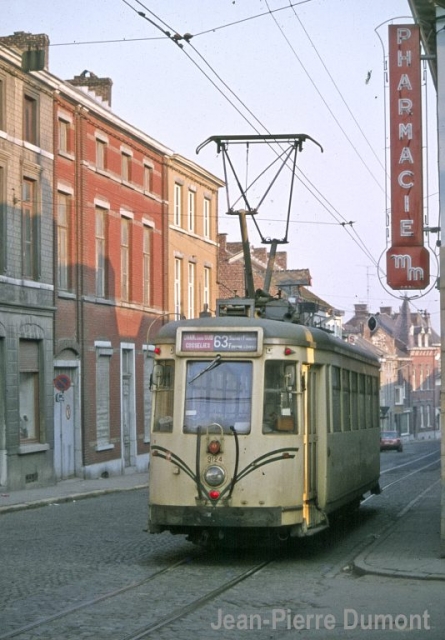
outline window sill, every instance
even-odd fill
[[[76,160],[75,159],[75,156],[72,154],[68,152],[63,150],[59,150],[58,153],[59,156],[69,160],[72,161]]]
[[[105,451],[114,449],[115,447],[115,445],[111,443],[107,443],[109,444],[97,445],[95,449],[97,453],[98,452]]]
[[[18,451],[18,455],[23,455],[41,452],[49,450],[50,447],[48,443],[32,443],[28,444],[23,444],[19,445]]]

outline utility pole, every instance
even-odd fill
[[[445,21],[445,9],[440,7],[436,6],[436,33],[437,87],[437,110],[438,144],[439,195],[440,221],[441,230],[440,235],[441,239],[440,254],[440,318],[441,340],[441,361],[442,365],[440,410],[442,443],[441,448],[441,514],[440,555],[445,558],[445,288],[445,32],[443,28]]]

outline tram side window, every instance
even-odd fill
[[[365,396],[366,382],[364,374],[359,374],[359,394],[358,398],[359,402],[359,425],[361,429],[366,428],[366,411]]]
[[[154,414],[153,419],[153,432],[172,432],[173,428],[174,387],[174,361],[166,360],[156,362],[153,368],[153,372],[151,376],[151,389],[153,393]]]
[[[380,404],[379,395],[379,387],[378,378],[374,377],[372,379],[372,401],[373,407],[372,414],[372,422],[371,427],[375,428],[379,427]]]
[[[280,361],[266,361],[265,366],[264,391],[263,406],[263,433],[279,432],[280,433],[298,433],[297,388],[296,364]]]
[[[342,417],[341,410],[341,370],[339,367],[333,366],[331,370],[332,390],[332,408],[333,430],[335,432],[341,432]]]
[[[366,375],[366,382],[365,408],[366,414],[366,428],[375,428],[379,427],[380,414],[379,385],[378,378],[374,376]]]
[[[346,369],[342,369],[342,409],[343,427],[343,431],[351,431],[351,401],[350,378],[350,372]]]
[[[351,426],[353,430],[357,430],[359,428],[358,407],[358,374],[355,372],[351,372],[350,375],[351,397]]]

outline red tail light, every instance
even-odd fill
[[[217,440],[212,440],[208,445],[208,452],[214,455],[218,454],[221,448],[221,445],[219,441]]]

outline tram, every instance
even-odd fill
[[[272,245],[263,288],[255,290],[251,266],[246,217],[259,212],[241,192],[246,209],[235,212],[228,201],[229,213],[239,215],[245,267],[245,296],[217,301],[216,316],[170,322],[161,328],[153,340],[151,455],[149,473],[149,533],[169,532],[184,535],[197,544],[214,544],[259,535],[281,540],[311,535],[329,527],[330,515],[339,510],[357,506],[366,492],[379,492],[380,456],[379,361],[371,352],[345,342],[319,327],[308,326],[301,305],[278,293],[273,297],[269,292],[277,245],[287,243],[290,203],[285,238],[261,241]],[[294,134],[277,136],[216,136],[211,138],[226,157],[228,144],[287,143],[294,156],[309,136]]]
[[[187,535],[192,542],[203,543],[236,536],[239,530],[277,535],[280,539],[310,535],[328,527],[330,514],[346,506],[357,506],[365,492],[379,492],[379,362],[372,355],[319,329],[268,318],[230,315],[171,322],[161,329],[155,339],[155,360],[152,377],[153,407],[150,473],[149,531]]]

